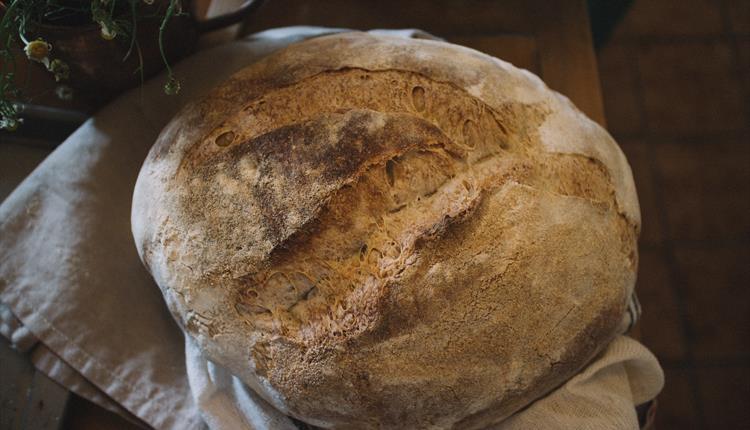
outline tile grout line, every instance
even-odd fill
[[[694,360],[693,364],[688,364],[679,359],[668,359],[660,360],[667,367],[675,369],[715,369],[738,368],[747,368],[747,364],[750,359],[747,355],[743,357],[726,359],[706,359]]]
[[[721,140],[741,139],[747,136],[748,132],[748,128],[740,128],[733,130],[720,130],[689,132],[659,131],[652,131],[648,133],[650,137],[660,138],[667,140],[680,139],[688,145],[695,145],[706,140],[716,139]],[[639,130],[638,132],[613,132],[620,139],[634,139],[644,137]],[[660,145],[657,141],[656,146]]]
[[[750,32],[733,32],[731,28],[731,15],[727,5],[730,0],[718,0],[716,7],[719,13],[720,26],[712,31],[701,34],[631,34],[619,35],[611,39],[610,43],[625,45],[640,45],[640,47],[661,46],[669,47],[686,46],[693,44],[717,45],[727,49],[730,66],[721,70],[729,73],[731,78],[738,80],[738,88],[733,87],[734,93],[739,94],[740,102],[739,111],[742,124],[736,125],[715,130],[661,131],[657,129],[648,129],[649,135],[663,137],[668,139],[674,137],[689,140],[694,140],[698,137],[726,139],[739,138],[746,139],[750,130],[750,80],[743,81],[743,75],[750,72],[750,64],[743,69],[739,48],[741,41],[750,41]]]
[[[725,28],[721,32],[699,35],[636,35],[620,36],[609,40],[609,43],[630,44],[679,44],[702,43],[710,43],[718,40],[726,39],[728,35],[732,37],[740,37],[745,38],[750,37],[750,33],[741,33],[737,36],[732,33],[727,33]]]
[[[692,391],[692,396],[696,406],[696,412],[701,428],[708,428],[700,397],[700,385],[695,371],[696,363],[691,337],[693,330],[687,310],[687,299],[680,285],[684,284],[683,276],[678,265],[674,241],[671,239],[664,201],[664,180],[656,162],[653,149],[648,142],[649,158],[649,167],[652,174],[658,209],[657,217],[663,230],[662,246],[661,252],[666,264],[670,286],[675,298],[680,322],[680,326],[683,337],[684,359],[685,364]]]
[[[733,246],[738,247],[743,246],[747,247],[750,246],[750,234],[738,234],[733,237],[725,236],[727,237],[694,239],[670,239],[670,244],[673,246],[677,246],[685,248],[702,250],[720,248],[720,247]],[[644,243],[643,245],[646,249],[657,250],[661,248],[659,244],[654,244]]]
[[[676,255],[671,238],[664,202],[663,179],[655,159],[655,152],[652,137],[649,132],[652,128],[646,110],[645,91],[640,68],[640,52],[646,45],[641,39],[637,39],[632,43],[633,49],[630,55],[635,57],[630,59],[638,109],[641,117],[641,133],[646,144],[647,163],[656,200],[657,210],[657,221],[662,232],[661,239],[662,244],[660,253],[665,260],[667,268],[669,283],[669,287],[674,295],[683,338],[681,343],[684,351],[684,357],[683,361],[686,365],[687,374],[699,427],[707,430],[707,422],[701,401],[698,380],[694,367],[694,356],[690,339],[690,324],[686,309],[686,299],[682,291],[678,286],[682,277],[677,266]]]
[[[723,36],[727,39],[732,50],[733,73],[737,76],[740,86],[740,91],[742,92],[744,102],[746,127],[743,128],[745,132],[750,126],[750,87],[743,79],[743,67],[740,58],[740,49],[739,40],[741,36],[733,31],[730,15],[729,7],[726,0],[719,1],[720,14],[722,18]],[[743,34],[743,36],[750,37],[750,34]],[[746,72],[750,73],[750,69]]]

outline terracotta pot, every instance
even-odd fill
[[[64,83],[73,88],[75,97],[85,99],[88,105],[98,106],[125,90],[140,84],[141,80],[139,53],[134,49],[126,59],[131,40],[121,37],[106,41],[102,36],[99,25],[93,24],[69,26],[41,24],[35,25],[33,33],[26,36],[31,40],[40,37],[52,44],[51,59],[60,59],[70,66],[70,77]],[[174,64],[180,59],[193,52],[199,35],[204,32],[217,29],[240,22],[257,9],[263,0],[248,0],[235,12],[208,20],[200,21],[194,18],[193,1],[183,0],[183,10],[191,13],[172,17],[165,28],[164,39],[164,50],[170,65]],[[137,19],[137,39],[143,66],[143,79],[147,79],[165,68],[158,45],[160,17]]]

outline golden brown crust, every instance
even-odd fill
[[[140,254],[162,289],[172,312],[212,359],[225,366],[281,410],[307,422],[329,428],[481,428],[505,418],[569,378],[614,335],[633,285],[639,215],[629,167],[608,134],[533,76],[479,53],[447,44],[350,33],[318,38],[292,46],[238,73],[206,99],[187,108],[165,129],[141,171],[134,198],[133,228]]]

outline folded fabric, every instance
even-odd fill
[[[182,93],[174,97],[163,96],[161,76],[128,93],[100,111],[68,138],[0,205],[0,332],[22,350],[34,348],[34,365],[62,385],[108,409],[158,428],[190,429],[208,427],[216,429],[295,429],[294,422],[271,407],[224,369],[206,360],[173,321],[158,290],[137,256],[130,231],[130,207],[133,186],[143,160],[162,128],[185,103],[196,99],[237,70],[294,41],[342,29],[299,27],[272,30],[192,55],[174,68],[183,85]],[[656,396],[664,380],[654,356],[636,342],[621,336],[587,369],[554,392],[503,423],[497,428],[637,428],[633,406]],[[397,32],[404,37],[430,37],[414,29]]]

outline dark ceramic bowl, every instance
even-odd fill
[[[69,79],[63,82],[73,88],[76,97],[84,99],[90,106],[98,106],[125,90],[133,87],[164,69],[165,65],[160,52],[158,40],[161,17],[150,18],[140,18],[137,22],[137,49],[130,51],[130,40],[122,37],[107,40],[102,37],[100,28],[97,24],[61,25],[38,24],[34,26],[33,33],[27,35],[30,40],[41,37],[54,46],[49,59],[60,59],[70,66]],[[183,0],[183,9],[191,13],[172,17],[165,28],[164,37],[164,50],[170,66],[194,51],[199,34],[241,22],[259,7],[263,0],[248,0],[235,12],[207,20],[195,20],[193,11],[194,1]]]

